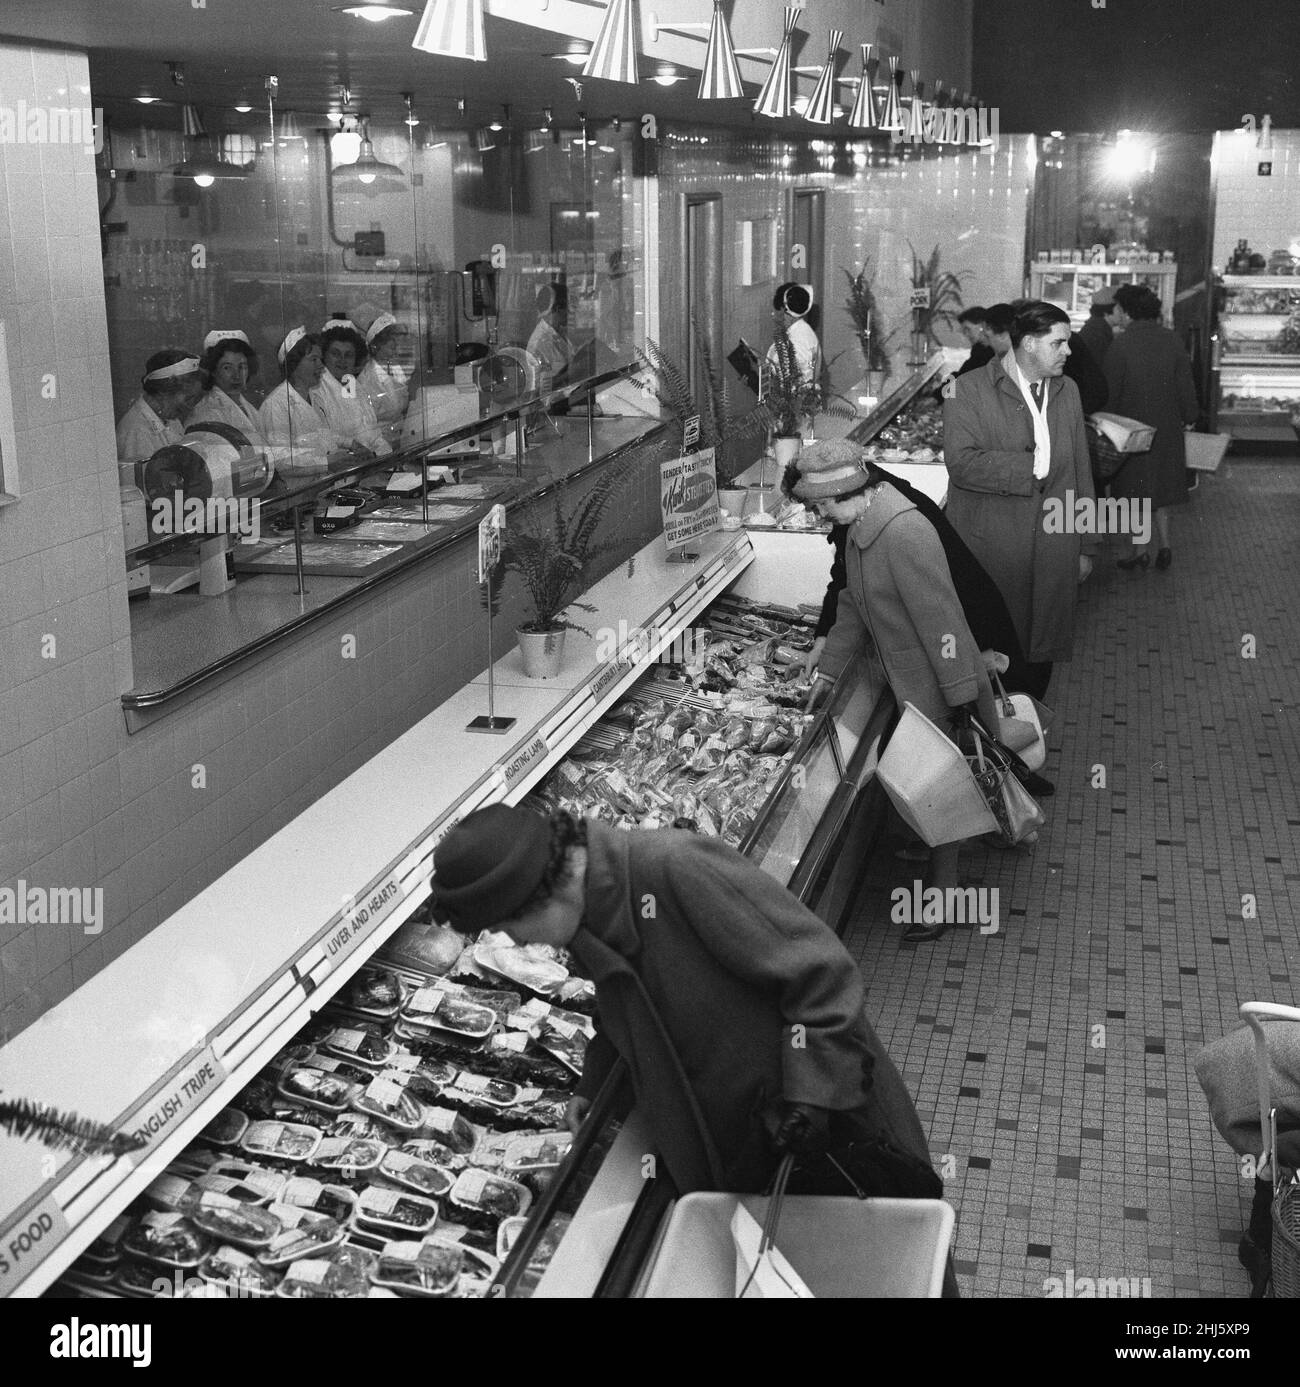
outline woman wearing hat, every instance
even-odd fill
[[[370,323],[365,336],[365,346],[370,355],[358,376],[358,391],[371,408],[384,437],[391,443],[396,441],[402,429],[410,401],[411,368],[402,361],[407,349],[408,330],[391,313],[381,313]]]
[[[618,1055],[624,1060],[659,1153],[678,1190],[758,1191],[768,1186],[781,1149],[795,1150],[804,1164],[795,1178],[807,1192],[850,1193],[821,1153],[829,1147],[852,1169],[864,1144],[878,1138],[898,1154],[907,1176],[892,1185],[877,1180],[873,1192],[936,1196],[941,1189],[912,1100],[865,1016],[863,983],[856,964],[832,930],[752,862],[719,840],[676,829],[621,832],[599,822],[494,805],[466,816],[435,849],[434,906],[462,932],[501,928],[517,942],[565,947],[596,989],[599,1024],[570,1113],[573,1128]]]
[[[378,423],[373,406],[358,384],[357,369],[366,356],[365,340],[350,320],[335,318],[323,324],[320,339],[324,369],[319,384],[311,391],[311,402],[337,436],[349,444],[358,445],[381,457],[392,451]]]
[[[176,349],[164,349],[148,358],[142,382],[142,393],[127,410],[117,425],[116,436],[119,462],[133,462],[148,459],[161,448],[175,444],[184,435],[182,421],[201,394],[200,362],[190,353]]]
[[[189,419],[190,423],[218,422],[239,430],[254,447],[265,447],[267,443],[257,407],[247,396],[248,383],[257,370],[257,357],[246,334],[240,330],[213,330],[205,336],[202,372],[208,384],[206,392],[195,407]]]
[[[358,446],[350,446],[331,429],[311,402],[311,393],[319,383],[324,368],[319,339],[298,326],[287,334],[277,352],[285,379],[266,399],[260,413],[263,434],[271,445],[287,450],[287,460],[281,464],[282,470],[317,473],[354,464],[370,454]]]
[[[845,584],[816,674],[808,708],[819,706],[854,653],[874,645],[900,712],[907,701],[947,733],[951,730],[955,711],[972,705],[982,726],[994,732],[999,726],[985,659],[969,627],[954,585],[942,542],[932,524],[864,456],[859,446],[845,440],[812,444],[798,458],[800,478],[792,493],[818,514],[847,529],[844,560]],[[929,884],[944,889],[957,885],[957,843],[932,848]],[[938,939],[949,925],[910,925],[903,938],[909,943]]]

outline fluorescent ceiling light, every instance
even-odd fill
[[[335,11],[375,23],[382,22],[392,18],[410,16],[414,14],[413,10],[405,7],[382,3],[375,4],[361,4],[332,7]]]

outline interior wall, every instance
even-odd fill
[[[1213,266],[1221,274],[1240,239],[1246,239],[1251,249],[1267,258],[1276,250],[1300,253],[1300,129],[1272,130],[1266,140],[1233,131],[1220,132],[1215,141],[1215,218],[1213,244]],[[1268,163],[1272,172],[1262,176],[1259,164]]]
[[[788,217],[790,188],[824,189],[827,195],[825,262],[826,301],[821,305],[821,342],[834,390],[849,394],[863,377],[864,364],[846,307],[847,271],[855,273],[865,264],[875,277],[875,293],[885,333],[891,333],[889,385],[908,375],[912,249],[927,260],[937,244],[942,268],[960,275],[965,304],[989,304],[1018,296],[1023,285],[1027,212],[1034,179],[1034,151],[1031,137],[1002,135],[996,150],[871,166],[866,146],[712,134],[704,141],[693,135],[676,136],[663,142],[660,163],[661,264],[674,267],[684,263],[679,209],[686,194],[717,191],[723,199],[724,230],[723,353],[742,335],[761,355],[772,339],[772,293],[782,280],[803,278],[792,261]],[[751,286],[740,283],[740,226],[745,220],[771,218],[776,242],[776,270]],[[680,360],[685,350],[680,333],[684,289],[680,277],[664,276],[661,340]],[[958,346],[964,340],[955,328],[939,330],[942,342]],[[746,402],[753,398],[727,367],[732,390]]]

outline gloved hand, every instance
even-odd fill
[[[781,1153],[787,1152],[807,1158],[824,1153],[829,1146],[829,1114],[827,1110],[804,1104],[785,1102],[777,1109],[771,1135],[772,1144]]]

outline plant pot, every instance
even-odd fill
[[[744,488],[719,488],[717,493],[720,507],[724,512],[737,518],[743,518],[748,496],[748,490]]]
[[[519,629],[516,633],[521,654],[524,672],[527,677],[539,679],[550,679],[558,676],[563,660],[565,629],[548,632],[535,632]]]
[[[797,459],[803,445],[803,438],[797,435],[792,437],[778,436],[773,438],[772,443],[773,454],[776,459],[778,480],[787,467]]]

